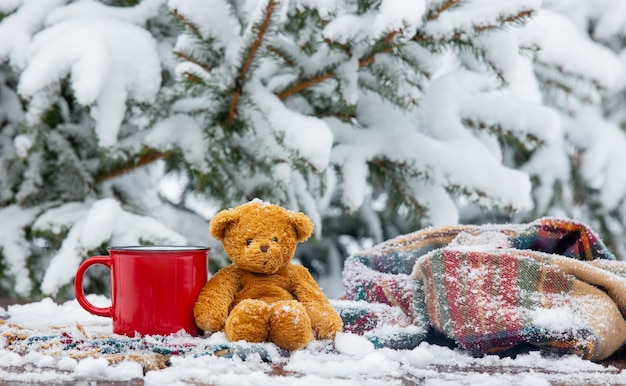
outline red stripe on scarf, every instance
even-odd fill
[[[412,290],[407,290],[406,282],[398,280],[394,280],[392,284],[391,282],[390,288],[396,304],[403,310],[405,314],[413,316],[413,307]]]
[[[449,308],[450,315],[453,324],[454,334],[457,338],[461,338],[467,335],[465,332],[466,324],[464,316],[464,310],[466,313],[466,307],[462,306],[465,301],[460,294],[459,281],[460,266],[459,257],[459,253],[455,251],[445,250],[443,252],[444,284],[446,297]]]
[[[516,258],[509,255],[492,255],[485,259],[485,253],[475,252],[444,251],[444,273],[445,291],[455,336],[460,343],[467,347],[469,343],[466,338],[474,338],[480,336],[496,335],[505,332],[510,332],[514,335],[504,334],[502,341],[486,342],[487,346],[479,348],[488,350],[492,344],[496,347],[510,345],[509,339],[517,340],[515,335],[522,327],[522,321],[517,309],[518,304],[517,283],[518,267]]]
[[[378,302],[386,304],[392,304],[387,297],[386,293],[385,292],[385,287],[387,286],[388,282],[388,281],[384,279],[380,281],[382,282],[373,284],[374,288],[374,293],[373,291],[374,298],[369,300],[373,302]]]

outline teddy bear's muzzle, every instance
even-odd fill
[[[238,266],[251,272],[267,274],[274,274],[282,265],[282,259],[278,255],[280,252],[278,248],[271,248],[268,246],[262,246],[247,252],[245,262],[239,262]]]

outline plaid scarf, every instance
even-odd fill
[[[377,338],[391,324],[406,331],[404,344],[392,339],[393,346],[407,347],[426,339],[428,328],[433,328],[466,349],[482,353],[503,352],[524,343],[554,352],[576,354],[584,358],[596,360],[604,359],[622,346],[626,338],[626,325],[622,313],[626,308],[626,263],[616,261],[597,235],[583,224],[570,220],[543,218],[529,224],[506,225],[458,226],[427,229],[393,239],[378,245],[371,250],[348,258],[343,273],[346,297],[365,308],[367,303],[381,303],[403,312],[412,323],[387,321],[379,317],[367,319],[365,310],[360,319],[344,317],[344,329]],[[339,314],[352,315],[359,314],[352,310]]]

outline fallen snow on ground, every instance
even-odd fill
[[[248,354],[244,360],[236,355],[229,358],[215,355],[172,355],[166,368],[158,370],[145,370],[141,364],[132,360],[110,361],[106,355],[91,352],[81,358],[66,351],[34,350],[18,353],[10,340],[14,337],[6,332],[19,327],[34,335],[58,334],[62,331],[94,337],[114,337],[110,319],[90,315],[73,300],[59,305],[48,299],[37,302],[23,305],[13,305],[5,309],[0,308],[0,332],[0,379],[12,382],[41,382],[45,384],[86,380],[108,380],[112,381],[141,380],[148,385],[178,385],[193,384],[236,385],[396,385],[416,383],[426,385],[450,385],[469,384],[496,385],[605,384],[626,384],[626,374],[616,368],[586,361],[574,356],[545,357],[536,352],[520,355],[515,358],[500,358],[493,355],[477,358],[461,351],[424,343],[412,350],[375,349],[369,341],[359,336],[347,333],[339,334],[334,342],[314,342],[306,348],[282,357],[274,345],[266,344],[270,355]],[[180,343],[198,346],[228,344],[223,334],[218,333],[208,337],[194,337],[179,334],[168,339]],[[90,296],[90,302],[105,305],[108,299],[100,296]]]

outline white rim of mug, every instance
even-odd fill
[[[204,250],[208,250],[211,248],[204,246],[195,246],[173,245],[137,245],[135,246],[115,246],[107,248],[110,251],[154,251],[165,252],[172,251],[170,252],[191,251]]]

